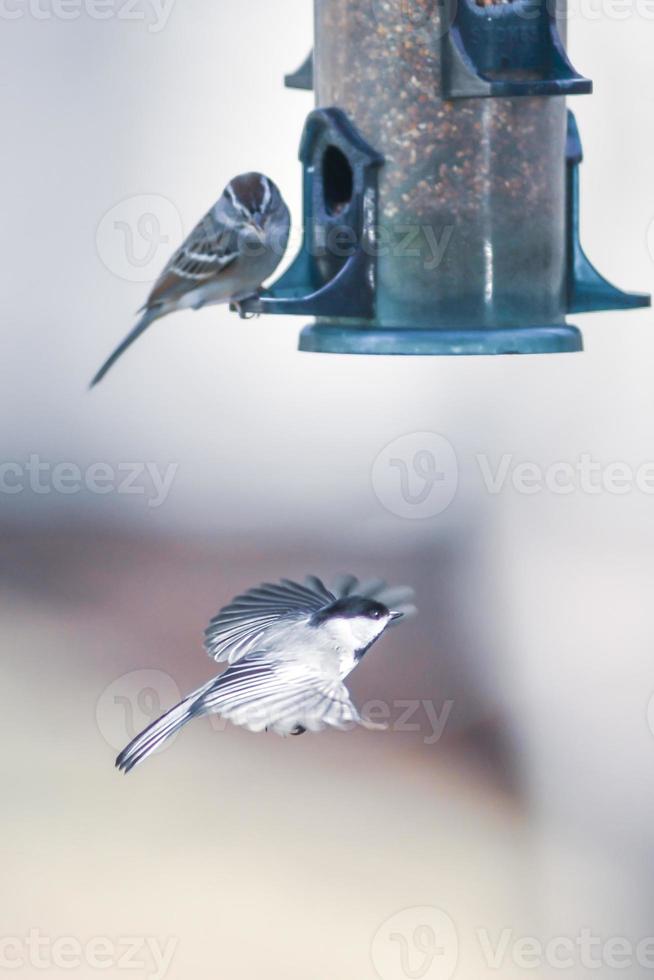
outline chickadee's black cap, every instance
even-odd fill
[[[311,619],[316,626],[332,618],[349,618],[364,617],[372,619],[379,619],[390,616],[388,608],[380,602],[359,596],[349,596],[337,600],[316,613]]]

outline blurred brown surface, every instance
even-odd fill
[[[433,733],[423,717],[418,731],[330,733],[294,739],[258,736],[230,727],[218,732],[205,718],[188,727],[175,743],[126,779],[113,770],[114,749],[104,738],[125,726],[121,702],[109,707],[100,700],[109,685],[136,670],[163,671],[183,690],[210,677],[214,667],[201,650],[201,632],[208,618],[239,589],[268,578],[353,567],[356,572],[383,571],[392,581],[418,581],[419,601],[428,602],[438,581],[416,557],[395,557],[381,570],[372,557],[351,567],[352,556],[319,556],[216,542],[212,544],[63,532],[4,535],[2,643],[5,653],[4,722],[11,749],[4,754],[2,832],[7,843],[2,880],[4,934],[23,937],[34,927],[49,937],[142,936],[175,937],[178,941],[169,977],[373,977],[369,946],[378,927],[398,909],[442,905],[461,927],[492,914],[515,921],[529,862],[518,798],[506,790],[511,781],[510,753],[501,751],[502,727],[466,698],[461,665],[443,659],[419,618],[392,632],[367,660],[352,685],[357,701],[432,698],[438,710],[448,698],[455,702],[442,740],[425,745]],[[483,975],[463,942],[463,975]],[[20,975],[40,975],[28,963]]]

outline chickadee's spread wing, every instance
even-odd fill
[[[229,229],[214,217],[211,210],[196,226],[167,264],[154,286],[146,304],[147,308],[175,299],[187,292],[218,276],[235,261],[239,253],[238,237],[235,229]]]
[[[343,728],[349,724],[359,724],[369,728],[374,726],[360,716],[345,687],[338,679],[327,678],[317,670],[306,667],[294,660],[278,660],[264,654],[254,653],[228,668],[194,705],[194,714],[215,713],[237,725],[243,726],[254,732],[270,730],[282,735],[287,735],[303,729],[316,732],[328,727]]]
[[[336,596],[315,576],[308,576],[304,585],[285,579],[275,584],[267,583],[238,596],[218,613],[205,632],[205,648],[211,657],[217,661],[227,661],[232,664],[260,645],[268,632],[281,623],[301,620],[310,616],[335,600]]]
[[[275,584],[267,583],[238,596],[213,619],[205,632],[205,648],[210,656],[217,661],[235,662],[261,645],[267,634],[280,624],[307,618],[339,598],[354,594],[380,601],[389,608],[402,613],[405,618],[416,612],[412,602],[414,594],[410,587],[390,587],[381,579],[361,583],[354,575],[343,575],[338,578],[330,591],[317,576],[307,576],[304,585],[285,579]]]

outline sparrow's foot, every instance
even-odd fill
[[[230,304],[230,309],[238,313],[239,317],[242,319],[248,320],[259,316],[260,314],[248,311],[244,309],[244,305],[248,300],[257,299],[259,298],[257,293],[255,293],[232,300]]]

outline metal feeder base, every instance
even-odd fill
[[[583,350],[582,333],[573,325],[485,329],[428,329],[356,327],[319,323],[305,327],[299,337],[299,351],[322,353],[380,355],[476,355],[531,354],[578,352]]]

